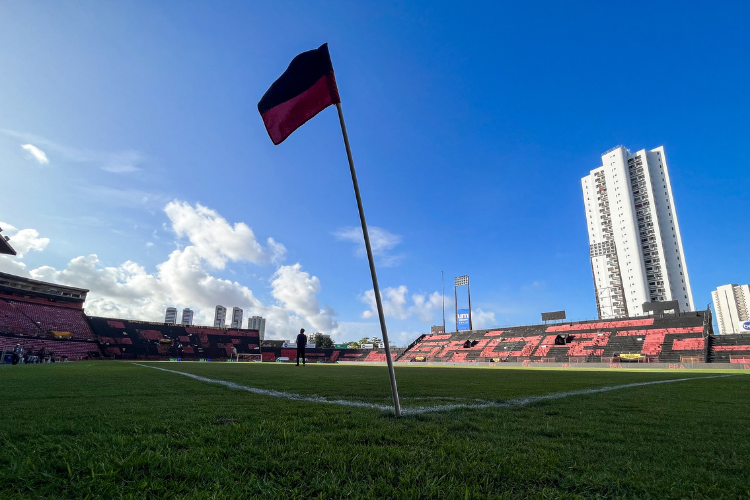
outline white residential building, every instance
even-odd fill
[[[750,285],[730,285],[719,286],[712,294],[713,303],[720,334],[745,333],[746,329],[742,328],[742,323],[750,321]]]
[[[665,155],[663,147],[632,153],[621,145],[602,154],[602,165],[582,179],[582,185],[590,245],[590,257],[598,312],[601,319],[644,315],[642,303],[649,302],[678,300],[680,311],[694,311],[694,305]]]
[[[168,307],[166,310],[165,319],[164,323],[170,324],[174,324],[176,323],[177,311],[176,307]]]
[[[193,318],[194,314],[193,310],[188,308],[184,308],[182,314],[182,319],[181,323],[182,325],[191,326],[193,323]]]
[[[242,327],[243,315],[243,310],[238,307],[233,307],[232,313],[231,328],[235,328],[239,329]]]
[[[226,313],[227,309],[221,305],[217,305],[215,311],[214,327],[226,328]]]
[[[248,319],[248,324],[247,328],[253,330],[259,330],[259,338],[262,342],[265,338],[265,331],[266,319],[259,316],[254,316],[249,318]]]

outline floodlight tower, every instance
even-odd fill
[[[456,331],[457,333],[459,330],[459,312],[457,302],[457,288],[460,286],[467,286],[468,302],[468,311],[462,310],[462,319],[461,326],[465,326],[466,324],[463,320],[463,316],[467,314],[468,316],[468,329],[473,330],[471,314],[470,284],[470,283],[468,274],[454,278],[454,301],[455,309]]]

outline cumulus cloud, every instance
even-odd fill
[[[337,327],[337,323],[333,318],[336,314],[334,310],[328,306],[324,309],[320,307],[317,296],[321,288],[319,279],[301,270],[300,264],[280,266],[274,275],[271,283],[273,297],[287,310],[307,319],[315,329],[329,332]]]
[[[478,329],[490,328],[498,325],[495,317],[495,313],[490,311],[484,311],[480,308],[478,308],[473,310],[472,315],[472,324],[473,328]]]
[[[20,146],[29,153],[29,158],[32,158],[39,162],[41,165],[49,164],[49,160],[44,152],[35,146],[31,144],[25,144]]]
[[[31,277],[29,273],[26,269],[26,264],[20,260],[29,250],[40,251],[45,249],[49,242],[49,238],[41,238],[37,230],[33,229],[27,229],[19,230],[13,226],[4,222],[0,222],[3,233],[0,237],[8,236],[10,244],[17,253],[17,256],[4,255],[0,255],[0,271],[27,277]]]
[[[30,250],[40,251],[44,250],[49,243],[49,238],[43,238],[39,236],[39,232],[34,229],[27,229],[19,230],[13,226],[4,222],[0,222],[0,226],[5,236],[9,236],[9,242],[17,253],[18,258],[22,257]]]
[[[94,254],[74,258],[62,269],[44,266],[28,271],[22,262],[0,260],[0,268],[13,273],[91,290],[85,305],[87,314],[156,321],[163,321],[165,308],[169,306],[190,307],[196,311],[196,324],[212,324],[215,304],[243,307],[246,316],[259,315],[266,318],[268,338],[292,338],[302,326],[336,334],[335,310],[327,306],[320,307],[317,296],[321,289],[319,279],[302,270],[300,264],[279,267],[271,280],[275,303],[265,306],[249,288],[237,282],[212,276],[206,266],[222,268],[229,262],[243,261],[268,264],[283,256],[284,247],[270,239],[265,247],[258,244],[251,229],[243,223],[231,225],[215,211],[204,207],[175,201],[165,207],[175,233],[190,242],[183,248],[172,251],[167,260],[157,265],[154,274],[132,260],[117,266],[103,266],[98,256]],[[43,249],[49,241],[34,231],[35,238],[26,237],[20,249]],[[4,229],[12,226],[2,224]]]
[[[442,298],[440,292],[434,292],[430,295],[420,294],[412,294],[411,297],[407,297],[408,290],[406,286],[402,285],[396,288],[387,288],[381,291],[381,297],[385,316],[403,320],[415,315],[423,323],[433,322],[435,311],[441,311],[442,305]],[[360,298],[366,305],[370,308],[362,313],[362,318],[377,318],[377,311],[374,291],[370,289]]]
[[[368,230],[372,252],[374,256],[380,257],[380,265],[387,267],[393,267],[399,264],[404,256],[391,254],[390,251],[402,242],[402,236],[391,233],[384,229],[376,226],[370,226]],[[361,258],[366,258],[366,249],[364,243],[364,237],[361,227],[344,227],[332,233],[339,241],[347,241],[355,244],[355,255]]]
[[[165,211],[172,223],[172,228],[179,237],[187,237],[195,248],[199,256],[214,268],[223,269],[228,261],[243,261],[261,264],[276,263],[284,258],[286,250],[282,244],[275,242],[273,238],[268,238],[265,249],[257,240],[251,228],[242,222],[231,225],[222,217],[216,211],[198,204],[193,206],[185,202],[174,201],[166,204]]]

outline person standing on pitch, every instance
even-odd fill
[[[305,330],[301,328],[296,340],[297,350],[297,357],[296,366],[299,366],[300,357],[302,360],[303,366],[305,366],[305,347],[307,343],[307,336],[304,334]]]

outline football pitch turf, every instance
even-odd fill
[[[395,371],[406,415],[398,419],[386,407],[392,404],[386,366],[314,365],[298,368],[290,364],[80,362],[0,367],[3,395],[0,425],[0,496],[10,498],[249,498],[254,497],[321,498],[731,498],[750,497],[750,375],[699,371],[500,369],[401,366]],[[194,378],[163,369],[192,374]]]

